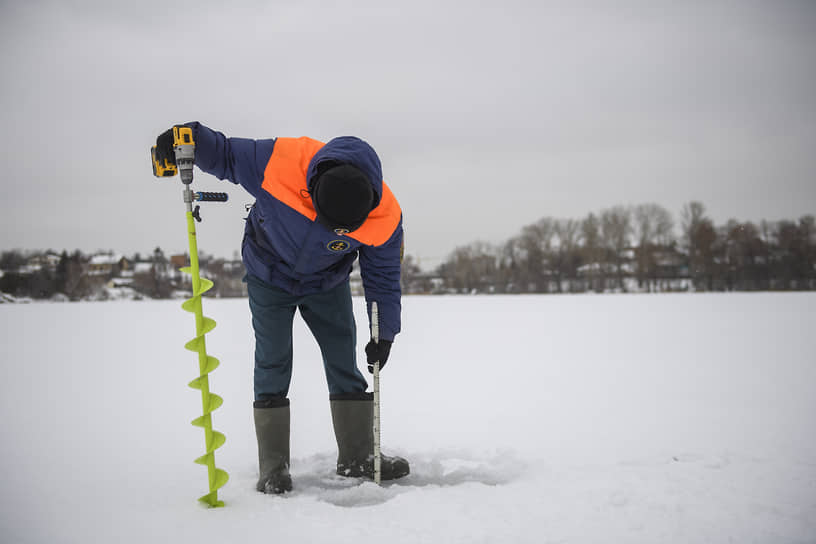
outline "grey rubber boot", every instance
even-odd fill
[[[373,448],[373,400],[368,393],[346,395],[333,395],[330,401],[333,424],[338,447],[337,475],[359,478],[374,479]],[[401,457],[381,455],[381,480],[392,480],[408,475],[410,470],[408,461]]]
[[[292,489],[291,477],[289,473],[290,455],[290,412],[288,399],[277,399],[272,404],[256,402],[254,409],[254,419],[258,446],[259,468],[260,477],[256,486],[256,490],[269,494],[280,494]]]

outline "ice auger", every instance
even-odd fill
[[[223,399],[210,391],[208,375],[219,366],[219,360],[206,352],[205,335],[216,327],[216,321],[203,315],[202,304],[202,295],[213,287],[213,282],[200,276],[195,224],[196,220],[201,221],[198,204],[193,210],[192,202],[218,201],[222,202],[227,200],[227,193],[192,192],[192,186],[195,145],[191,128],[176,125],[173,130],[176,165],[172,165],[166,160],[161,163],[157,161],[155,147],[151,151],[154,175],[161,177],[173,176],[178,172],[184,186],[183,195],[185,204],[190,258],[190,266],[180,270],[192,276],[192,296],[181,305],[183,309],[195,315],[196,337],[186,343],[185,348],[198,354],[199,376],[189,383],[190,388],[200,390],[203,414],[192,421],[192,425],[204,428],[206,453],[194,461],[207,467],[208,472],[209,492],[198,499],[210,507],[223,507],[225,502],[218,500],[217,491],[227,483],[229,477],[227,472],[215,467],[215,451],[225,443],[225,435],[213,429],[211,413],[223,404]]]

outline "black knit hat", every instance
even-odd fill
[[[374,196],[371,184],[363,172],[351,165],[341,164],[323,171],[316,180],[312,193],[318,221],[332,230],[343,229],[350,231],[356,230],[363,224],[372,208]]]

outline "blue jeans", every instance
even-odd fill
[[[292,295],[249,274],[246,279],[255,338],[254,396],[256,401],[287,397],[291,380],[293,353],[292,327],[295,310],[299,308],[301,315],[317,341],[321,350],[326,378],[330,394],[354,393],[367,391],[367,382],[356,366],[356,325],[353,313],[350,288],[348,280],[328,291],[315,294],[298,296]]]

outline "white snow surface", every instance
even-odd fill
[[[201,411],[200,393],[186,386],[198,373],[197,357],[182,347],[193,335],[195,320],[174,301],[1,305],[0,454],[0,540],[4,543],[196,543],[209,542],[400,543],[404,542],[657,543],[815,543],[816,532],[816,294],[734,294],[404,297],[403,328],[382,375],[383,450],[410,459],[412,475],[382,487],[334,477],[335,446],[319,349],[300,318],[295,319],[295,372],[291,391],[293,492],[281,497],[256,493],[257,461],[252,414],[253,337],[246,299],[204,300],[204,310],[219,323],[207,337],[208,351],[222,362],[210,376],[211,389],[225,400],[213,416],[215,428],[225,433],[228,441],[216,454],[216,464],[230,473],[230,481],[220,492],[225,508],[203,508],[195,499],[206,492],[206,469],[192,461],[204,452],[203,430],[189,424]],[[363,299],[355,298],[361,359],[368,334]]]

